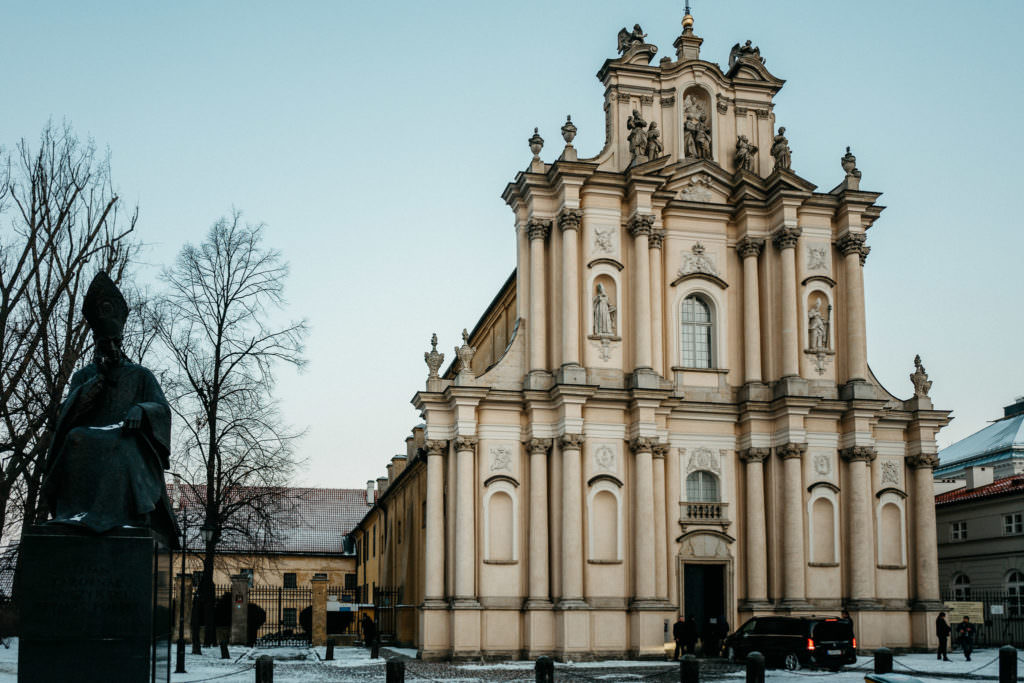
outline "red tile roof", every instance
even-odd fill
[[[1008,477],[997,480],[990,484],[972,489],[961,488],[937,495],[935,501],[937,506],[942,505],[976,500],[1007,495],[1018,495],[1024,497],[1024,476],[1018,475]]]

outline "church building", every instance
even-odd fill
[[[667,624],[690,614],[701,624],[724,616],[733,629],[752,615],[835,615],[848,608],[861,648],[927,646],[940,608],[932,470],[937,462],[935,437],[950,415],[930,404],[927,377],[916,376],[904,400],[883,389],[867,363],[863,269],[869,253],[866,235],[882,214],[878,192],[864,190],[853,153],[837,149],[837,186],[824,192],[794,172],[784,128],[776,128],[772,100],[783,86],[751,41],[735,44],[725,67],[701,58],[701,42],[687,13],[672,56],[659,59],[639,26],[619,31],[618,56],[601,65],[607,141],[595,158],[580,158],[572,143],[577,129],[569,119],[561,129],[564,146],[552,162],[541,160],[544,144],[538,132],[528,141],[534,156],[502,194],[511,210],[517,268],[461,345],[448,372],[436,347],[426,356],[430,377],[412,400],[425,422],[401,472],[402,510],[378,517],[385,524],[405,523],[407,547],[390,575],[402,585],[406,614],[398,633],[426,658],[527,657],[549,654],[565,659],[663,655]],[[387,526],[373,552],[390,552],[397,535]],[[382,512],[392,500],[385,489],[376,502]]]

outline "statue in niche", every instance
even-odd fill
[[[686,158],[711,159],[710,129],[708,125],[707,113],[703,102],[699,98],[687,94],[684,99],[684,154]]]
[[[656,122],[652,121],[648,127],[647,134],[646,155],[649,160],[655,159],[661,156],[663,152],[663,145],[660,138],[660,132],[657,128]]]
[[[631,116],[627,120],[626,124],[629,131],[628,138],[631,157],[631,165],[641,164],[648,161],[647,153],[647,135],[646,128],[647,124],[640,114],[638,110],[634,109]]]
[[[615,336],[616,332],[614,315],[616,308],[611,303],[602,283],[598,283],[596,289],[596,293],[593,299],[593,334],[596,336]]]
[[[749,139],[746,135],[739,135],[737,141],[735,155],[735,162],[736,168],[754,172],[754,156],[758,150],[757,146],[751,145]]]
[[[818,299],[808,313],[808,337],[810,350],[817,351],[828,349],[829,345],[828,341],[829,333],[828,328],[831,305],[823,315],[821,307],[821,301]]]
[[[771,150],[771,154],[775,160],[775,169],[790,169],[791,163],[791,151],[789,147],[787,138],[785,136],[786,127],[779,127],[778,134],[774,137],[774,141]]]
[[[45,465],[41,496],[53,516],[51,523],[77,527],[99,534],[125,526],[152,528],[170,538],[177,537],[177,527],[164,485],[164,471],[169,468],[171,429],[171,410],[154,375],[148,369],[130,362],[122,351],[122,333],[130,307],[108,274],[101,271],[94,277],[85,296],[82,312],[94,338],[95,355],[93,361],[73,375],[67,397],[62,405]]]
[[[643,32],[639,24],[634,24],[633,30],[631,31],[624,27],[618,32],[618,39],[617,50],[619,54],[623,54],[631,48],[639,44],[644,44],[647,34]]]

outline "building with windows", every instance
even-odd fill
[[[673,55],[658,60],[639,27],[619,32],[617,57],[606,60],[597,74],[604,87],[605,145],[595,156],[582,158],[573,144],[577,127],[568,119],[560,129],[564,144],[545,161],[539,131],[528,141],[534,156],[502,193],[511,211],[517,267],[464,340],[447,372],[436,346],[426,354],[429,378],[412,400],[424,419],[422,438],[361,527],[361,554],[376,542],[377,585],[399,585],[416,622],[398,638],[416,646],[423,658],[663,656],[668,624],[682,612],[704,623],[723,616],[734,625],[755,614],[820,615],[850,609],[862,646],[926,646],[939,609],[932,467],[937,463],[935,435],[948,421],[948,411],[933,409],[924,368],[917,362],[911,397],[902,399],[882,388],[867,364],[864,287],[867,233],[881,216],[879,193],[863,189],[853,154],[838,149],[837,184],[825,192],[796,173],[783,127],[776,129],[773,99],[785,83],[769,71],[758,46],[736,43],[725,67],[701,57],[703,44],[687,14]]]
[[[1024,488],[1024,396],[1005,408],[1003,417],[940,452],[940,463],[936,470],[936,515],[940,582],[946,596],[955,600],[980,601],[1001,605],[1002,613],[1011,618],[1024,619]],[[1024,624],[1019,630],[1024,634]]]

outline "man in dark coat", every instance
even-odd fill
[[[971,654],[973,650],[973,643],[975,639],[976,631],[974,624],[970,623],[969,617],[965,615],[962,620],[962,622],[957,625],[956,629],[958,641],[965,656],[965,661],[971,661]]]
[[[178,533],[164,483],[164,472],[169,466],[171,410],[152,372],[127,360],[121,350],[122,334],[128,311],[127,303],[106,273],[101,272],[92,280],[83,303],[83,313],[94,337],[95,360],[73,375],[67,397],[62,405],[45,468],[41,494],[53,517],[52,523],[75,526],[100,534],[123,526],[152,527],[174,543]]]
[[[683,641],[684,649],[687,654],[695,654],[696,643],[699,635],[696,623],[692,615],[688,615],[683,626]]]
[[[375,642],[376,642],[378,634],[374,620],[369,615],[364,614],[361,619],[361,623],[363,634],[364,645],[369,648],[372,649]]]
[[[946,613],[941,611],[936,619],[936,633],[938,640],[937,659],[945,661],[949,661],[947,649],[947,642],[951,632],[951,628],[946,620]]]
[[[685,627],[683,615],[679,615],[677,622],[673,626],[673,638],[675,642],[675,646],[673,660],[678,660],[681,654],[685,652],[684,645]]]

